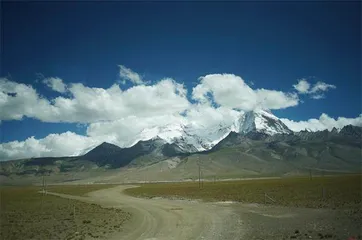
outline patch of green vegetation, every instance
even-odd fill
[[[47,186],[47,190],[51,192],[66,194],[78,196],[83,196],[90,192],[91,192],[103,189],[110,188],[118,186],[117,184],[86,184],[82,185],[55,185]]]
[[[137,188],[126,189],[126,193],[134,196],[150,198],[159,196],[164,197],[170,197],[196,199],[201,199],[207,201],[233,201],[251,203],[272,204],[285,206],[318,208],[350,208],[360,207],[361,203],[361,179],[362,175],[339,175],[341,176],[315,177],[311,179],[308,177],[301,177],[274,179],[264,179],[236,181],[204,182],[200,190],[198,182],[170,183],[144,184]],[[265,198],[265,193],[275,201]]]
[[[84,239],[87,235],[102,239],[113,232],[120,232],[122,226],[130,217],[130,213],[124,211],[120,209],[107,209],[95,204],[84,203],[79,201],[62,198],[50,195],[44,195],[39,192],[41,187],[0,187],[0,239]],[[115,229],[109,229],[108,225],[115,225],[120,228]],[[61,188],[64,186],[57,186],[52,189]],[[74,189],[78,186],[72,186]]]

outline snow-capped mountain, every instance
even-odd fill
[[[240,119],[240,127],[238,132],[246,134],[246,133],[253,132],[263,133],[267,135],[282,134],[288,134],[292,132],[285,124],[274,115],[270,112],[265,110],[254,111],[246,112]]]
[[[108,169],[116,169],[123,168],[126,180],[130,176],[136,176],[137,180],[144,180],[144,175],[154,174],[156,180],[164,177],[168,180],[182,179],[186,173],[194,171],[193,176],[197,177],[197,169],[195,172],[195,161],[200,158],[212,160],[204,173],[211,177],[220,174],[227,174],[224,169],[230,169],[230,177],[235,176],[234,169],[242,174],[252,170],[253,174],[278,174],[282,176],[287,173],[299,172],[309,174],[309,170],[332,172],[360,173],[361,159],[361,143],[362,127],[348,125],[343,127],[339,132],[335,129],[314,132],[304,131],[287,134],[279,134],[267,135],[270,126],[263,128],[254,123],[255,127],[245,134],[232,131],[209,151],[203,152],[202,156],[187,153],[198,151],[195,147],[186,141],[187,137],[193,140],[197,139],[206,141],[206,132],[204,137],[190,138],[197,135],[189,135],[183,138],[176,139],[173,143],[169,143],[157,136],[147,141],[140,141],[132,147],[124,148],[105,142],[99,145],[82,156],[73,157],[48,157],[24,159],[2,162],[0,169],[2,176],[10,176],[9,183],[13,184],[14,179],[18,176],[22,178],[37,177],[41,174],[67,176],[87,177],[97,173],[107,174]],[[222,125],[207,134],[214,136],[221,136],[216,134],[230,129]],[[260,115],[255,114],[256,122],[260,120]],[[110,171],[111,175],[117,171]],[[165,169],[166,175],[162,175]],[[165,163],[168,167],[164,168]]]
[[[133,141],[130,145],[131,146],[132,146],[136,144],[140,141],[146,141],[158,137],[164,140],[168,143],[173,143],[175,138],[176,139],[182,137],[184,134],[184,129],[185,127],[183,123],[172,123],[174,124],[170,124],[162,126],[156,126],[144,129],[136,135]]]
[[[157,126],[149,128],[144,129],[132,139],[132,142],[126,147],[132,147],[140,141],[146,141],[151,140],[157,137],[158,138],[162,139],[168,143],[176,145],[180,151],[187,152],[196,152],[208,150],[228,135],[232,131],[237,131],[238,127],[236,124],[228,125],[225,123],[221,123],[217,125],[210,127],[206,127],[201,125],[191,124],[177,123],[161,126]]]
[[[285,134],[292,133],[292,131],[280,120],[270,112],[265,110],[256,110],[241,114],[232,124],[223,122],[216,125],[210,126],[205,126],[192,123],[179,122],[162,126],[156,126],[144,129],[133,137],[127,146],[121,146],[124,148],[129,148],[134,146],[141,141],[151,141],[154,139],[162,139],[171,146],[175,151],[187,153],[198,152],[209,150],[217,144],[232,132],[244,134],[253,133],[261,133],[267,135],[273,135],[278,133]]]

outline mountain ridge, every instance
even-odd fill
[[[192,153],[205,151],[209,150],[228,135],[231,131],[240,132],[246,134],[249,132],[259,132],[271,135],[279,133],[291,133],[292,131],[279,119],[270,112],[263,110],[248,111],[238,117],[239,118],[230,125],[224,122],[218,124],[207,128],[203,126],[188,124],[187,126],[183,123],[175,123],[162,126],[152,127],[144,129],[132,141],[132,145],[121,148],[131,148],[139,142],[142,141],[146,141],[158,138],[163,140],[179,149],[178,152],[187,153]]]
[[[89,149],[79,156],[68,157],[40,158],[35,158],[0,162],[0,179],[11,183],[15,180],[27,179],[31,181],[45,175],[64,180],[75,179],[88,179],[94,176],[104,176],[99,179],[117,179],[124,180],[148,178],[155,180],[184,179],[198,177],[197,166],[203,162],[206,176],[222,176],[229,177],[237,175],[258,176],[278,176],[286,174],[305,173],[311,169],[332,172],[361,172],[362,127],[349,125],[342,128],[315,132],[306,130],[298,132],[293,132],[279,119],[268,111],[260,110],[243,113],[230,125],[224,122],[216,125],[212,128],[198,127],[176,123],[168,126],[142,130],[141,138],[135,142],[132,146],[123,148],[113,143],[104,142]]]
[[[183,122],[174,123],[162,126],[151,127],[144,129],[134,137],[132,139],[130,145],[120,146],[113,142],[116,145],[124,149],[134,147],[138,142],[149,141],[153,139],[161,139],[174,147],[178,153],[193,153],[207,151],[211,149],[230,134],[230,132],[235,132],[248,135],[251,137],[259,138],[263,136],[271,136],[277,134],[289,134],[293,133],[302,135],[304,131],[313,132],[306,130],[299,132],[294,132],[287,127],[283,122],[269,111],[260,109],[242,113],[232,124],[223,122],[211,127],[206,127],[199,125],[191,124],[187,124]],[[88,148],[87,151],[81,151],[79,155],[83,155],[93,148]],[[342,130],[334,128],[332,132],[338,133]]]
[[[35,158],[0,162],[0,178],[4,181],[11,182],[23,179],[30,182],[34,178],[38,179],[44,175],[66,180],[75,176],[80,179],[87,179],[91,176],[104,176],[106,180],[111,176],[115,179],[142,179],[145,175],[155,180],[184,179],[197,177],[198,162],[202,161],[206,176],[234,176],[240,174],[244,176],[278,176],[286,174],[303,173],[308,173],[309,169],[332,172],[361,172],[361,139],[362,127],[349,125],[342,128],[339,132],[334,130],[313,132],[304,131],[296,133],[285,133],[269,135],[263,132],[253,131],[246,133],[231,132],[211,149],[205,151],[193,153],[187,153],[175,143],[169,143],[160,138],[156,138],[139,142],[130,148],[121,148],[113,144],[104,142],[82,156],[53,158]]]

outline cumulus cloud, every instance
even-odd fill
[[[19,120],[26,116],[42,120],[47,118],[47,116],[57,114],[54,108],[47,99],[45,99],[39,95],[33,87],[28,85],[17,83],[9,81],[5,78],[0,78],[0,120]]]
[[[62,117],[65,121],[78,122],[94,122],[104,120],[114,120],[129,116],[156,116],[166,114],[178,113],[183,111],[188,107],[189,103],[185,95],[185,88],[171,79],[165,79],[152,86],[135,86],[124,91],[121,90],[119,86],[115,84],[108,89],[98,88],[90,88],[80,84],[74,84],[68,89],[73,96],[73,99],[59,97],[54,100],[54,105],[62,114],[58,117]]]
[[[193,98],[203,104],[211,104],[214,102],[219,105],[230,108],[248,111],[258,108],[275,109],[281,109],[298,105],[299,100],[297,95],[274,90],[260,89],[255,90],[248,86],[241,77],[231,74],[210,74],[212,75],[207,75],[200,78],[200,83],[193,89],[192,96]]]
[[[318,81],[320,82],[318,82],[311,88],[310,93],[315,93],[328,91],[330,89],[335,89],[336,87],[337,86],[333,85],[322,82]]]
[[[281,119],[291,130],[296,131],[308,130],[315,131],[321,131],[326,129],[331,130],[335,127],[340,129],[349,124],[357,126],[362,126],[362,114],[355,118],[351,118],[339,117],[336,119],[330,117],[326,114],[324,113],[318,118],[320,119],[310,119],[306,121],[295,121],[283,118]]]
[[[240,114],[240,112],[230,109],[222,107],[216,108],[210,106],[192,105],[183,115],[179,114],[171,114],[148,117],[143,117],[131,116],[113,121],[103,121],[89,124],[87,131],[87,136],[102,141],[110,142],[122,147],[129,147],[136,143],[140,139],[147,140],[154,136],[157,131],[161,129],[167,128],[171,130],[176,128],[177,130],[180,126],[198,128],[205,128],[214,127],[219,124],[222,123],[227,126],[231,126]],[[171,132],[165,134],[171,134],[175,134]]]
[[[44,138],[38,139],[31,137],[23,141],[16,141],[0,144],[0,160],[14,159],[36,157],[49,157],[70,156],[82,154],[103,142],[107,142],[115,144],[121,147],[129,147],[135,144],[140,140],[148,140],[153,137],[163,129],[167,128],[171,131],[162,133],[168,137],[180,137],[178,130],[172,133],[172,129],[182,126],[187,127],[191,127],[196,130],[215,127],[221,123],[226,126],[230,126],[237,120],[241,113],[237,111],[222,107],[218,108],[207,106],[195,105],[188,110],[184,115],[176,114],[162,115],[150,117],[144,117],[130,116],[120,119],[112,121],[102,121],[89,124],[86,131],[86,136],[78,135],[72,132],[68,132],[60,134],[51,134]]]
[[[203,128],[210,128],[220,124],[221,122],[225,126],[229,126],[233,124],[240,116],[242,112],[231,109],[230,108],[222,107],[215,108],[207,105],[198,104],[194,105],[187,111],[185,116],[189,124]]]
[[[2,78],[0,82],[0,103],[1,111],[0,120],[19,120],[25,117],[34,118],[46,122],[59,122],[92,123],[100,121],[107,121],[121,119],[129,116],[148,117],[171,114],[179,114],[187,110],[192,106],[187,97],[187,90],[183,84],[178,83],[170,78],[164,79],[153,85],[137,85],[122,91],[119,85],[115,84],[108,88],[88,87],[80,83],[70,83],[62,89],[56,84],[63,82],[58,78],[48,78],[47,83],[56,83],[50,86],[59,91],[66,90],[68,94],[64,96],[59,96],[53,99],[47,99],[41,96],[32,86],[18,83]],[[214,74],[201,77],[200,82],[192,91],[192,97],[201,104],[211,106],[212,101],[220,107],[242,110],[252,110],[257,108],[278,109],[296,106],[299,100],[297,95],[280,91],[264,89],[252,89],[239,77],[232,74]]]
[[[94,146],[101,143],[95,139],[85,136],[78,135],[72,132],[67,132],[60,134],[51,134],[46,137],[42,139],[36,139],[32,136],[24,141],[14,141],[6,143],[0,144],[0,160],[15,159],[27,158],[36,157],[53,157],[68,156],[77,155],[90,146]]]
[[[122,147],[128,147],[133,145],[137,139],[149,140],[149,135],[143,130],[158,128],[170,127],[171,128],[177,128],[181,125],[186,126],[190,126],[202,128],[213,127],[221,123],[225,124],[227,126],[233,124],[236,119],[240,116],[240,112],[227,108],[222,107],[216,108],[209,106],[194,105],[187,110],[184,115],[176,114],[172,114],[149,117],[141,117],[131,116],[113,121],[103,121],[89,124],[87,131],[87,136],[116,144]]]
[[[145,82],[139,74],[133,71],[129,68],[126,67],[122,65],[119,65],[120,70],[119,71],[119,75],[122,80],[124,85],[126,81],[129,81],[134,84],[138,85],[145,84]]]
[[[162,80],[156,84],[151,86],[140,85],[132,87],[124,91],[116,84],[107,89],[99,88],[91,88],[79,83],[71,84],[68,88],[71,97],[60,96],[50,101],[42,97],[30,86],[13,82],[6,79],[0,79],[0,120],[20,120],[24,116],[38,119],[45,122],[76,122],[87,123],[105,120],[114,120],[129,116],[153,116],[176,113],[179,113],[187,109],[190,104],[186,97],[187,91],[182,84],[177,83],[173,80],[168,78]]]
[[[63,80],[59,78],[55,77],[51,77],[49,78],[45,78],[43,81],[44,85],[45,84],[53,90],[60,93],[65,93],[66,91],[66,84],[64,84]]]
[[[189,95],[185,86],[170,78],[163,79],[152,85],[146,85],[141,76],[120,64],[120,75],[123,80],[136,84],[127,89],[123,89],[116,83],[107,88],[88,87],[80,83],[74,83],[64,84],[60,78],[44,78],[43,82],[55,91],[68,94],[59,96],[53,99],[48,99],[40,95],[32,86],[11,81],[6,78],[0,78],[0,121],[20,120],[24,117],[34,118],[44,122],[68,122],[82,124],[86,129],[86,137],[70,132],[59,134],[51,134],[42,139],[29,138],[24,141],[16,141],[0,144],[0,160],[33,157],[76,155],[104,141],[112,143],[122,147],[128,147],[136,143],[140,139],[147,140],[163,127],[177,127],[181,125],[197,129],[216,128],[221,123],[225,126],[232,126],[239,118],[242,112],[261,108],[266,109],[281,109],[299,105],[298,94],[262,88],[254,89],[247,84],[241,77],[231,74],[212,74],[200,77],[199,81]],[[349,124],[362,125],[362,115],[355,119],[343,118],[334,119],[323,113],[321,118],[298,122],[286,119],[282,119],[287,126],[296,131],[308,128],[314,131],[339,127]],[[336,87],[319,81],[313,85],[302,79],[293,87],[301,94],[308,94],[311,98],[324,98],[324,92]],[[188,101],[190,96],[193,101]],[[165,134],[174,134],[170,132]]]
[[[293,87],[299,92],[297,93],[304,94],[308,93],[310,88],[310,84],[305,80],[307,79],[300,79],[297,84],[293,85]]]
[[[325,98],[325,96],[324,92],[326,92],[330,90],[330,89],[334,89],[337,87],[334,85],[319,81],[312,86],[307,80],[308,79],[302,78],[304,79],[300,79],[297,84],[293,85],[294,89],[300,94],[307,94],[313,99],[320,99]]]
[[[256,92],[258,99],[258,103],[262,109],[282,109],[290,107],[297,106],[299,103],[299,99],[297,94],[289,93],[287,93],[280,91],[262,89],[258,89],[254,92]]]
[[[182,116],[178,114],[169,114],[167,115],[162,115],[150,117],[143,117],[131,116],[113,121],[109,121],[93,123],[88,126],[87,131],[87,135],[92,138],[99,139],[102,141],[110,142],[115,144],[121,147],[129,147],[136,143],[136,139],[149,140],[152,135],[142,132],[146,129],[149,129],[166,126],[168,125],[187,124],[187,120]]]

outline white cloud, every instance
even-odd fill
[[[282,109],[294,106],[297,106],[299,103],[299,99],[297,94],[287,93],[280,91],[261,89],[260,89],[255,90],[255,91],[257,95],[259,103],[261,108],[268,109]]]
[[[144,117],[130,116],[112,121],[102,121],[89,124],[86,132],[86,136],[78,135],[72,132],[67,132],[60,134],[51,134],[44,138],[38,139],[31,137],[23,141],[16,141],[0,144],[0,161],[3,160],[24,158],[37,157],[49,157],[72,156],[81,154],[86,149],[90,149],[103,142],[107,142],[115,144],[121,147],[129,147],[136,143],[139,139],[147,140],[153,137],[152,129],[161,127],[182,125],[186,126],[190,124],[201,128],[214,127],[221,122],[230,125],[235,121],[240,114],[239,112],[225,108],[215,108],[206,106],[196,105],[187,111],[185,117],[178,114],[173,114]]]
[[[299,99],[297,94],[262,88],[256,89],[251,88],[241,77],[231,74],[211,74],[199,78],[199,82],[193,89],[191,96],[195,103],[191,103],[187,98],[188,94],[186,87],[170,78],[163,79],[152,85],[144,85],[144,80],[135,72],[121,65],[120,70],[120,77],[137,85],[123,90],[117,83],[108,88],[88,87],[80,83],[64,84],[60,78],[47,78],[43,82],[56,91],[61,93],[66,92],[68,94],[59,96],[53,99],[47,99],[41,96],[32,86],[11,81],[5,78],[0,78],[0,121],[15,120],[20,120],[24,117],[34,118],[44,122],[72,122],[84,125],[87,129],[87,136],[81,136],[71,132],[59,134],[51,134],[42,139],[29,138],[24,141],[16,141],[0,144],[0,160],[31,157],[75,155],[88,148],[105,141],[113,143],[123,147],[128,147],[136,142],[140,137],[145,140],[154,131],[163,126],[176,126],[182,124],[186,126],[196,126],[200,128],[216,128],[219,123],[229,126],[236,122],[242,112],[260,108],[269,109],[281,109],[298,105]],[[334,127],[342,127],[347,124],[362,125],[362,115],[354,119],[350,119],[341,117],[336,120],[323,113],[320,118],[297,122],[283,118],[286,125],[292,129],[297,131],[307,128],[314,130],[332,129]],[[303,78],[293,87],[300,93],[306,94],[315,99],[323,98],[325,92],[336,87],[319,81],[313,87]]]
[[[38,139],[31,137],[23,141],[14,141],[0,144],[0,160],[36,157],[49,157],[74,156],[85,153],[85,149],[89,150],[101,143],[105,141],[124,147],[128,147],[134,144],[140,139],[146,140],[152,137],[152,129],[164,126],[183,124],[185,126],[197,126],[196,130],[215,127],[222,122],[224,126],[231,126],[240,116],[240,112],[226,108],[215,108],[208,106],[196,105],[187,111],[186,116],[176,115],[166,115],[151,117],[137,117],[133,116],[113,121],[100,122],[88,124],[87,132],[87,136],[78,135],[72,132],[67,132],[60,134],[51,134],[44,138]],[[350,124],[358,126],[362,126],[362,114],[355,118],[348,118],[340,117],[336,119],[331,118],[326,114],[322,114],[319,119],[312,119],[297,122],[289,119],[281,119],[288,127],[294,131],[308,130],[317,131],[328,129],[339,128]]]
[[[132,116],[112,121],[102,121],[89,124],[87,128],[86,136],[78,135],[72,132],[68,132],[60,134],[51,134],[42,139],[29,138],[24,141],[16,141],[0,144],[0,160],[14,159],[36,157],[46,157],[72,156],[84,153],[85,148],[89,150],[102,142],[107,142],[115,144],[121,147],[130,147],[140,140],[147,140],[155,136],[152,130],[162,127],[178,128],[180,125],[198,127],[199,130],[205,128],[215,127],[221,123],[227,126],[233,124],[236,119],[240,116],[240,112],[223,107],[215,108],[207,106],[195,105],[186,112],[185,117],[178,114],[162,115],[150,117],[142,117]]]
[[[300,79],[297,84],[293,85],[293,87],[299,92],[297,93],[304,94],[308,93],[310,88],[310,84],[305,80],[307,79]]]
[[[299,94],[307,94],[313,99],[320,99],[325,98],[324,92],[328,91],[330,89],[334,89],[337,87],[334,85],[328,84],[324,82],[319,81],[312,86],[311,85],[305,78],[301,79],[300,79],[297,84],[293,85],[294,89],[296,89]]]
[[[327,129],[331,131],[334,127],[338,128],[342,128],[347,125],[351,124],[352,125],[358,126],[362,126],[362,114],[355,118],[351,118],[339,117],[336,119],[329,117],[327,114],[323,113],[320,117],[319,119],[310,119],[306,121],[295,121],[283,118],[284,119],[281,119],[291,130],[296,131],[306,130],[307,129],[313,131],[319,131]]]
[[[126,67],[122,65],[119,65],[120,71],[119,70],[119,74],[121,78],[122,80],[123,78],[123,84],[125,84],[125,81],[129,81],[133,83],[138,85],[145,84],[145,83],[141,76],[137,73],[133,71],[129,68]]]
[[[180,84],[169,78],[164,79],[153,85],[142,85],[134,86],[126,90],[122,90],[119,85],[115,84],[108,88],[87,87],[80,83],[69,84],[63,88],[61,79],[49,78],[45,82],[58,91],[67,91],[69,95],[59,96],[54,99],[47,99],[41,96],[32,86],[18,83],[2,78],[0,82],[0,104],[1,110],[0,120],[19,120],[25,117],[34,118],[46,122],[62,122],[91,123],[101,121],[112,121],[130,116],[147,117],[181,113],[189,109],[192,105],[187,98],[187,91],[184,85]],[[256,108],[279,109],[298,105],[298,95],[273,90],[261,89],[252,90],[240,77],[230,74],[212,74],[200,78],[201,82],[193,89],[192,97],[201,103],[210,105],[212,101],[224,108],[244,110],[251,110]]]
[[[51,77],[49,78],[45,78],[43,81],[44,85],[45,84],[53,90],[58,92],[62,93],[66,92],[66,84],[64,84],[62,79],[55,77]]]
[[[201,128],[214,127],[221,123],[228,125],[232,125],[239,115],[240,117],[240,112],[223,107],[215,108],[208,106],[194,105],[186,111],[184,115],[176,114],[172,114],[147,117],[141,117],[131,116],[113,121],[106,121],[88,124],[87,133],[89,137],[113,143],[121,147],[129,147],[136,143],[139,139],[146,140],[150,139],[150,137],[154,137],[151,132],[157,128],[169,127],[172,129],[177,128],[181,125],[186,126],[194,126]]]
[[[187,109],[190,104],[186,97],[187,92],[183,85],[178,83],[171,79],[164,79],[154,85],[150,86],[141,85],[132,87],[124,91],[116,84],[107,89],[87,87],[80,83],[72,84],[67,88],[71,97],[60,96],[50,101],[39,96],[35,89],[30,86],[13,82],[6,79],[0,79],[0,120],[19,120],[25,116],[38,119],[45,122],[76,122],[87,123],[108,120],[114,120],[130,116],[155,116],[167,114],[179,113]]]
[[[219,124],[223,122],[226,126],[231,125],[235,122],[242,112],[223,107],[216,108],[206,105],[198,104],[191,107],[186,113],[186,117],[189,124],[207,128],[210,127],[214,127]]]
[[[233,108],[248,111],[256,108],[279,109],[285,108],[298,105],[299,100],[297,94],[291,94],[273,90],[259,89],[254,90],[247,85],[243,79],[238,76],[231,74],[210,74],[212,75],[207,75],[200,78],[200,83],[193,90],[192,95],[193,99],[197,100],[201,103],[210,105],[213,101],[217,104],[224,107]]]
[[[0,160],[15,159],[35,157],[53,157],[68,156],[77,155],[90,146],[94,146],[101,143],[96,140],[89,137],[78,135],[72,132],[67,132],[60,134],[51,134],[46,137],[42,139],[36,139],[32,136],[24,141],[14,141],[0,144]]]
[[[311,88],[310,93],[315,93],[328,91],[330,89],[334,89],[337,87],[334,85],[328,84],[320,81],[318,82]]]
[[[147,140],[150,138],[148,136],[141,133],[144,129],[148,129],[156,127],[166,126],[172,124],[186,124],[186,119],[180,115],[176,114],[170,114],[168,115],[162,115],[150,117],[141,117],[131,116],[113,121],[99,122],[90,124],[87,130],[87,135],[92,138],[98,139],[103,142],[104,141],[108,142],[113,143],[121,147],[127,147],[131,146],[136,143],[138,139]]]
[[[47,116],[57,114],[53,106],[51,106],[49,101],[39,96],[35,89],[28,85],[13,82],[9,81],[5,78],[0,78],[0,120],[20,120],[24,116],[36,118],[42,120],[47,118]]]
[[[316,100],[325,98],[325,95],[323,93],[319,94],[311,95],[311,98]]]

